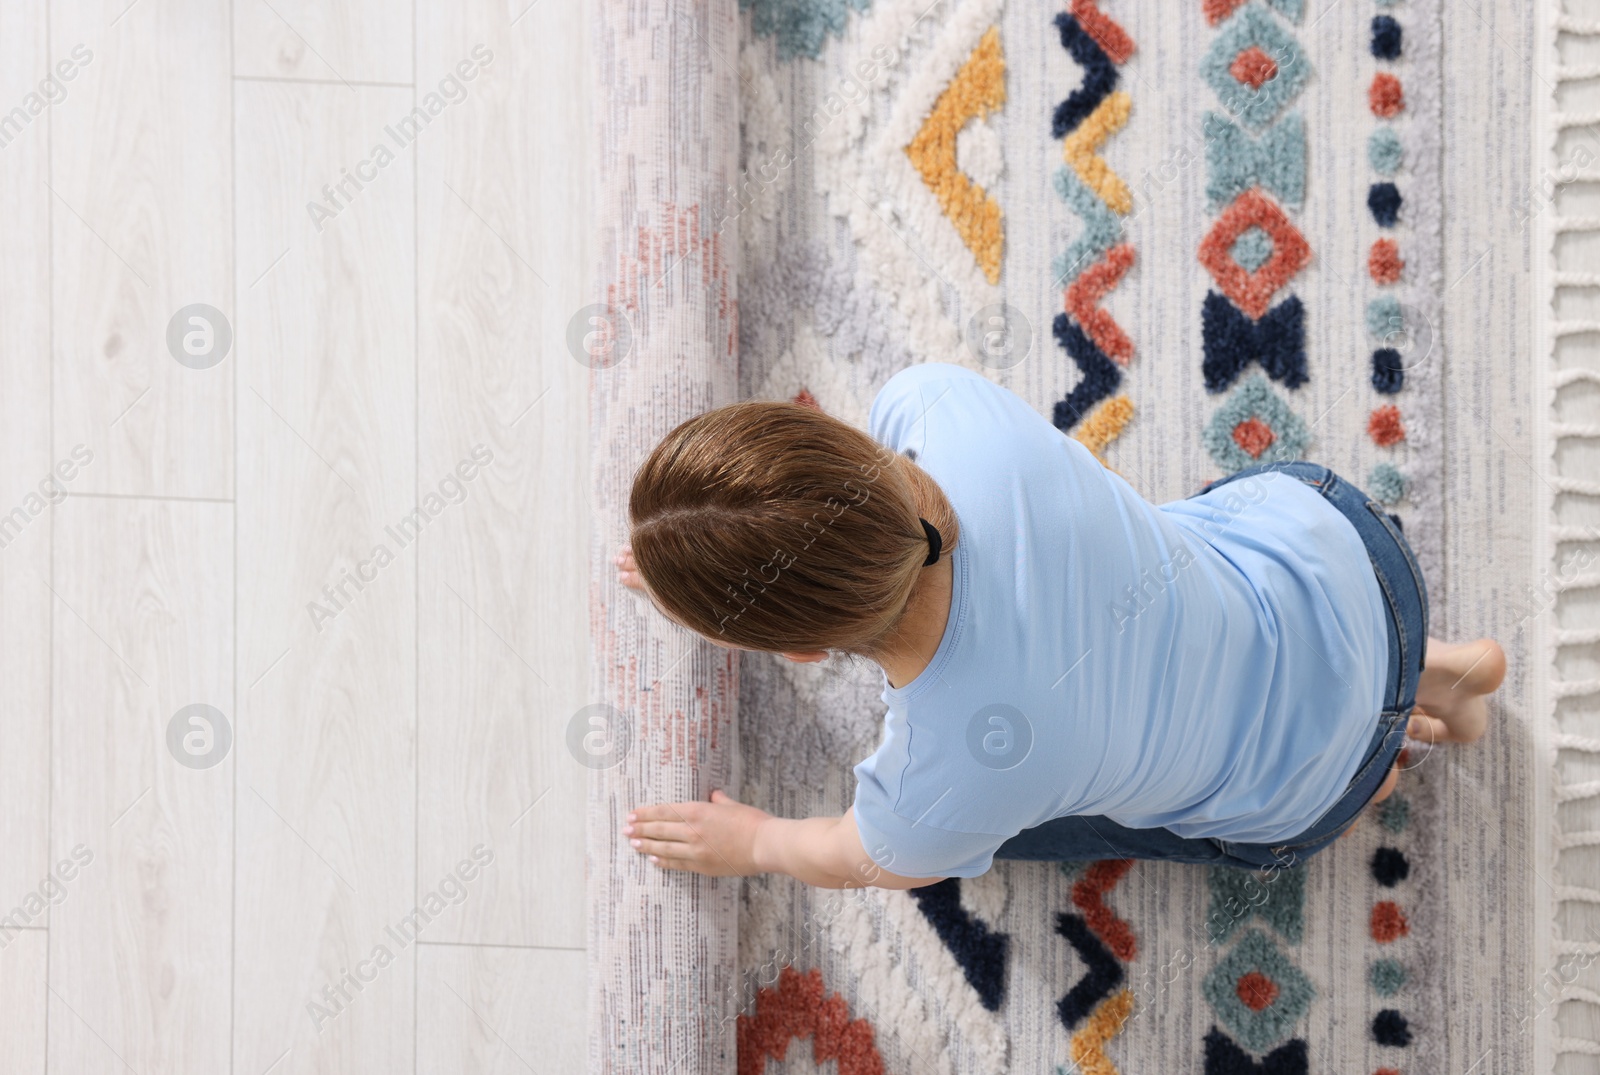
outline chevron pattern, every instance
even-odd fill
[[[957,168],[956,135],[969,120],[981,118],[1005,103],[1004,59],[997,27],[990,26],[940,97],[911,143],[904,150],[992,285],[998,283],[1004,237],[1002,212],[997,202]]]
[[[1058,283],[1064,284],[1064,312],[1055,316],[1053,335],[1083,375],[1065,399],[1056,403],[1052,415],[1055,426],[1068,433],[1093,411],[1098,417],[1092,437],[1097,458],[1124,428],[1134,409],[1125,395],[1116,405],[1097,411],[1121,386],[1121,367],[1133,357],[1133,341],[1101,303],[1135,262],[1134,246],[1118,240],[1133,206],[1132,190],[1099,153],[1109,138],[1128,124],[1132,106],[1130,94],[1117,90],[1118,64],[1126,62],[1135,47],[1127,32],[1089,0],[1077,0],[1069,11],[1055,16],[1062,45],[1084,72],[1082,82],[1054,109],[1051,134],[1062,139],[1064,166],[1056,175],[1057,190],[1084,225],[1079,235],[1052,267]]]
[[[1057,1066],[1055,1075],[1118,1075],[1118,1070],[1105,1053],[1106,1044],[1120,1033],[1135,1004],[1132,990],[1122,987],[1126,977],[1123,965],[1137,957],[1138,945],[1131,927],[1105,904],[1105,898],[1134,865],[1132,859],[1110,859],[1089,863],[1072,886],[1073,904],[1083,913],[1062,912],[1057,915],[1057,931],[1071,943],[1086,967],[1082,976],[1058,1003],[1058,1013],[1064,1026],[1072,1033],[1069,1049],[1073,1067]],[[1063,863],[1064,873],[1077,868]]]
[[[1064,159],[1084,183],[1116,213],[1126,216],[1132,209],[1132,195],[1125,182],[1113,172],[1098,152],[1109,137],[1127,125],[1131,108],[1131,99],[1126,92],[1118,91],[1107,95],[1090,115],[1063,140]]]
[[[1084,917],[1070,912],[1059,912],[1057,918],[1057,933],[1067,939],[1085,964],[1085,971],[1081,977],[1058,1002],[1057,1008],[1062,1024],[1069,1030],[1075,1029],[1104,1000],[1123,983],[1125,976],[1123,967],[1110,950],[1091,930]]]
[[[1099,300],[1119,283],[1134,261],[1134,251],[1131,244],[1124,243],[1107,251],[1103,259],[1084,273],[1067,288],[1064,297],[1066,311],[1082,326],[1098,348],[1120,364],[1127,365],[1133,354],[1132,341],[1107,311],[1098,307]]]
[[[968,982],[977,993],[984,1008],[991,1012],[999,1010],[1005,991],[1005,965],[1009,939],[1008,934],[995,932],[961,905],[961,878],[951,877],[937,883],[908,890],[909,894],[961,968]]]
[[[1116,87],[1119,77],[1116,66],[1096,39],[1072,13],[1057,13],[1054,21],[1059,31],[1062,45],[1085,73],[1082,83],[1057,106],[1052,120],[1052,137],[1061,138],[1084,122]],[[1115,26],[1109,19],[1101,16],[1104,25]]]
[[[1105,1052],[1106,1043],[1120,1033],[1133,1008],[1133,994],[1125,988],[1102,1002],[1090,1018],[1087,1024],[1074,1035],[1070,1044],[1070,1053],[1075,1066],[1073,1070],[1084,1075],[1118,1075],[1118,1071]],[[1057,1068],[1058,1075],[1066,1075],[1065,1069]]]

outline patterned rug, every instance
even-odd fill
[[[874,391],[898,368],[929,359],[964,363],[1014,390],[1158,503],[1262,458],[1312,458],[1356,481],[1399,513],[1434,590],[1441,566],[1441,465],[1440,12],[1439,0],[1073,0],[1066,7],[960,0],[755,0],[742,11],[738,57],[742,177],[726,208],[739,233],[739,395],[805,399],[863,428]],[[741,1075],[805,1070],[834,1058],[840,1072],[1437,1072],[1447,1011],[1433,966],[1443,943],[1425,912],[1435,880],[1438,773],[1411,747],[1397,793],[1333,847],[1295,868],[1264,873],[1144,862],[999,863],[986,875],[907,892],[813,890],[782,876],[746,879],[738,910],[738,1064]],[[740,662],[738,751],[744,801],[789,817],[841,813],[854,798],[852,766],[876,747],[882,711],[878,672],[750,658]]]

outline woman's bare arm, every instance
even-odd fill
[[[851,807],[843,816],[796,820],[768,818],[757,837],[758,860],[768,863],[765,869],[784,873],[819,887],[837,888],[856,887],[878,887],[888,889],[909,889],[935,883],[945,878],[913,878],[889,873],[870,859],[861,842]]]
[[[842,816],[793,820],[776,817],[732,799],[719,789],[712,793],[711,801],[658,804],[634,809],[623,831],[634,848],[665,869],[687,870],[714,876],[743,876],[766,872],[784,873],[813,886],[836,889],[870,887],[905,889],[936,883],[944,878],[911,878],[890,873],[875,864],[863,848],[851,810]]]
[[[911,878],[889,873],[875,864],[862,846],[852,810],[841,817],[822,817],[797,820],[779,818],[737,802],[718,789],[709,801],[660,804],[634,809],[622,830],[634,848],[663,868],[688,870],[714,876],[742,876],[766,872],[781,872],[819,888],[865,887],[907,889],[934,883],[944,878]],[[648,593],[629,547],[624,545],[615,558],[620,583],[639,592]]]

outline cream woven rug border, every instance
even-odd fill
[[[1593,528],[1567,521],[1557,500],[1564,495],[1595,496],[1600,489],[1591,476],[1565,472],[1558,447],[1563,440],[1594,436],[1600,413],[1562,416],[1559,405],[1565,387],[1586,382],[1600,384],[1600,373],[1562,360],[1575,352],[1570,338],[1593,335],[1593,323],[1557,319],[1557,291],[1562,288],[1591,288],[1600,283],[1593,267],[1557,253],[1557,237],[1563,232],[1600,232],[1600,217],[1564,215],[1554,197],[1538,211],[1537,193],[1531,254],[1535,465],[1546,480],[1537,485],[1538,508],[1529,575],[1536,593],[1549,594],[1553,603],[1532,618],[1531,672],[1536,760],[1535,849],[1544,869],[1533,880],[1536,915],[1532,981],[1540,1002],[1533,1021],[1535,1073],[1552,1075],[1564,1067],[1562,1056],[1600,1056],[1593,1029],[1600,1014],[1600,993],[1584,984],[1593,977],[1582,973],[1600,954],[1600,942],[1572,931],[1563,904],[1600,904],[1600,890],[1593,876],[1574,877],[1577,857],[1563,852],[1600,842],[1600,830],[1563,831],[1557,811],[1561,804],[1600,799],[1600,781],[1564,782],[1564,761],[1576,755],[1600,755],[1594,699],[1600,692],[1600,679],[1563,677],[1560,647],[1595,633],[1570,623],[1571,591],[1592,588],[1599,581],[1593,572],[1575,573],[1563,569],[1562,552],[1600,537]],[[1536,192],[1547,175],[1559,186],[1575,177],[1573,151],[1562,152],[1563,132],[1586,125],[1591,145],[1597,116],[1561,112],[1560,85],[1585,80],[1584,68],[1561,66],[1559,36],[1600,37],[1600,17],[1581,18],[1565,9],[1559,0],[1540,0],[1536,14],[1531,169]],[[1567,1004],[1589,1009],[1575,1029]],[[1560,712],[1562,699],[1575,699],[1564,719]]]

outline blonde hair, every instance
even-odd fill
[[[765,652],[836,651],[869,658],[880,656],[903,616],[930,549],[919,515],[940,530],[944,557],[959,537],[954,511],[943,491],[923,470],[854,427],[805,404],[751,399],[717,408],[683,422],[664,437],[636,473],[630,496],[631,545],[636,565],[659,609],[682,625],[722,643]]]

